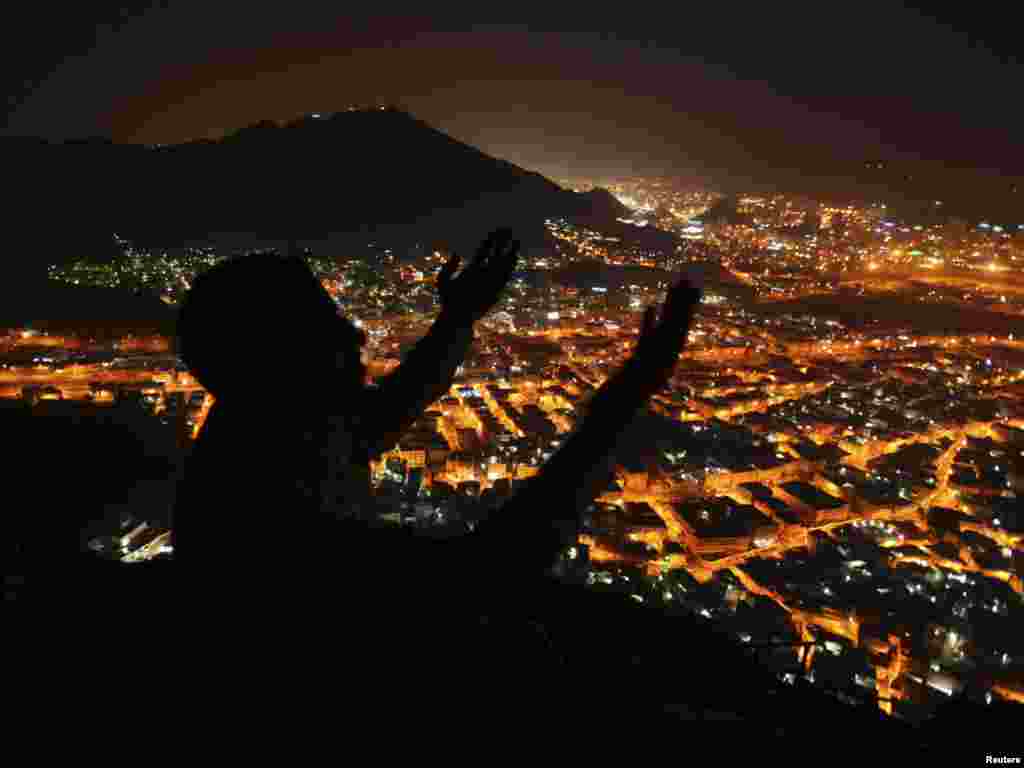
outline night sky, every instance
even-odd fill
[[[103,3],[81,3],[83,10],[23,9],[14,13],[3,63],[9,100],[6,133],[59,139],[104,134],[119,142],[170,143],[220,135],[261,119],[286,120],[312,111],[334,111],[355,103],[396,103],[449,134],[492,154],[554,177],[662,174],[692,178],[727,188],[779,189],[841,195],[855,183],[911,187],[917,195],[984,204],[1005,215],[1021,209],[1020,194],[1009,191],[1024,178],[1018,27],[1007,4],[976,2],[937,19],[893,3],[719,3],[580,4],[515,5],[520,22],[477,22],[443,6],[417,18],[383,2],[372,6],[389,17],[354,18],[303,0],[292,0],[269,11],[257,3],[216,2],[136,3],[132,11],[104,10]],[[869,159],[885,161],[885,171],[868,173],[863,164]]]

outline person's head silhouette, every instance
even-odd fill
[[[306,560],[292,539],[294,529],[323,531],[335,519],[324,514],[325,494],[338,486],[324,482],[335,464],[348,465],[351,454],[349,418],[357,416],[366,370],[360,355],[367,335],[340,314],[334,301],[303,259],[269,252],[228,259],[197,275],[183,302],[178,316],[177,351],[198,382],[216,399],[191,452],[175,502],[172,542],[177,560],[218,569],[224,564],[271,558],[280,565],[287,562],[293,571]],[[273,397],[281,392],[311,385],[328,397]],[[271,410],[266,407],[271,398],[277,407]],[[339,416],[346,426],[337,429]]]
[[[240,400],[256,393],[267,376],[354,387],[362,384],[365,374],[360,348],[366,343],[366,334],[341,315],[334,301],[302,258],[262,252],[222,261],[196,277],[179,311],[177,335],[178,352],[194,376],[217,400]]]

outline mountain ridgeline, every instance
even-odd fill
[[[316,241],[348,236],[355,242],[386,231],[389,242],[420,241],[469,250],[490,230],[500,225],[514,226],[525,247],[542,242],[544,217],[564,216],[609,221],[629,212],[606,192],[579,194],[565,190],[540,175],[487,155],[452,138],[398,109],[388,107],[308,117],[283,125],[261,121],[222,138],[167,146],[121,145],[98,139],[51,144],[37,139],[9,138],[0,140],[0,156],[17,193],[16,238],[51,262],[107,255],[111,233],[115,232],[144,247],[171,247],[215,238],[218,233],[238,233],[241,242],[298,239]]]

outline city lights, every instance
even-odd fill
[[[473,345],[447,393],[425,410],[430,414],[370,467],[375,495],[396,501],[383,522],[424,527],[460,525],[463,500],[489,498],[499,484],[534,477],[586,418],[589,400],[638,348],[638,309],[660,305],[677,274],[690,269],[707,276],[685,348],[668,383],[646,405],[658,428],[647,443],[655,455],[636,467],[632,456],[617,457],[614,480],[596,502],[609,518],[598,538],[581,539],[564,557],[593,589],[620,585],[626,578],[598,576],[591,567],[631,569],[627,589],[637,603],[673,606],[713,621],[755,595],[782,609],[795,636],[830,633],[803,662],[812,675],[823,656],[841,660],[865,635],[859,618],[897,586],[879,579],[872,557],[887,563],[901,595],[937,611],[950,581],[973,597],[977,588],[956,578],[968,573],[1004,584],[1009,594],[1022,594],[1016,556],[1023,541],[1015,511],[1001,502],[1024,458],[1024,414],[1017,388],[1024,386],[1024,345],[1010,332],[925,325],[887,305],[933,306],[948,319],[961,309],[1024,316],[1024,291],[1012,274],[1020,243],[1002,244],[991,226],[960,242],[936,226],[882,218],[879,206],[825,205],[780,195],[742,195],[730,210],[717,195],[636,178],[614,183],[611,192],[635,212],[612,229],[557,216],[543,221],[548,244],[526,254],[494,310],[475,325]],[[115,365],[111,347],[20,328],[8,336],[0,394],[44,409],[77,400],[98,407],[118,408],[125,385],[137,391],[147,417],[196,439],[213,402],[169,354],[168,339],[119,338]],[[407,248],[380,235],[356,251],[308,261],[341,312],[368,336],[360,355],[371,383],[391,373],[428,329],[439,307],[434,282],[444,248]],[[199,273],[228,256],[213,246],[155,254],[121,240],[124,257],[102,265],[83,261],[49,269],[50,278],[67,284],[153,290],[166,303],[177,304]],[[133,562],[173,555],[164,529],[117,531],[117,548],[96,553]],[[643,589],[645,571],[704,582],[733,579],[720,598],[690,605],[674,587]],[[883,650],[873,668],[887,697],[902,708],[907,671],[887,636],[869,640]],[[779,576],[797,561],[840,556],[840,572]],[[934,508],[963,515],[956,537],[935,535]],[[420,486],[438,497],[400,505],[400,491],[414,473]],[[935,656],[970,652],[961,635],[935,638]],[[659,229],[674,237],[649,240]],[[929,670],[934,658],[917,659]]]

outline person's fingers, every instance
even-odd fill
[[[510,239],[506,253],[506,258],[510,260],[514,264],[518,256],[521,245],[520,241],[514,239]]]
[[[678,282],[677,289],[679,295],[682,300],[689,304],[696,303],[700,298],[703,292],[691,281],[685,277]]]
[[[661,345],[666,344],[672,345],[681,338],[681,332],[688,328],[696,295],[691,286],[683,280],[670,288],[661,309],[660,322],[656,318],[657,307],[649,305],[643,314],[641,339],[647,339],[647,344]]]
[[[489,234],[479,245],[467,265],[467,269],[474,267],[484,260],[486,257],[486,253],[490,246],[491,238]]]
[[[502,248],[500,260],[502,264],[503,270],[511,268],[513,271],[517,263],[520,245],[518,240],[511,240],[506,247]]]
[[[500,228],[494,231],[493,256],[500,257],[506,255],[507,248],[513,242],[513,231],[509,228]]]
[[[643,334],[647,335],[654,331],[655,323],[655,308],[653,305],[649,305],[645,310],[643,317]]]
[[[505,255],[505,259],[499,274],[499,278],[498,291],[502,290],[509,282],[517,267],[519,245],[518,241],[514,241]]]
[[[515,252],[518,247],[517,243],[507,247],[505,243],[512,238],[512,231],[508,229],[499,229],[491,233],[478,253],[478,257],[472,265],[473,271],[477,276],[474,280],[482,281],[481,288],[485,284],[498,290],[507,282],[506,271],[506,262],[511,261],[514,269],[515,259]],[[489,269],[497,261],[497,271]]]
[[[499,263],[507,261],[512,255],[510,249],[512,242],[512,234],[511,230],[497,230],[491,256],[491,260]]]
[[[682,279],[669,290],[666,299],[664,317],[674,324],[687,322],[694,306],[699,300],[700,294],[688,281]]]
[[[500,230],[495,230],[489,233],[480,245],[475,255],[474,263],[478,264],[486,261],[493,251],[500,234]]]
[[[680,278],[669,290],[667,293],[667,300],[676,301],[676,302],[686,297],[691,293],[693,289],[690,283],[684,278]]]
[[[517,261],[519,245],[517,241],[511,241],[507,246],[503,246],[498,253],[497,261],[503,270],[510,265],[514,267]]]

